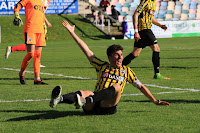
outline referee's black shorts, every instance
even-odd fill
[[[110,107],[108,108],[104,108],[100,107],[100,102],[96,102],[94,107],[93,110],[87,111],[89,110],[86,110],[83,108],[84,113],[88,115],[108,115],[115,114],[117,111],[117,106]]]
[[[137,43],[135,40],[134,47],[141,48],[146,48],[144,47],[152,45],[157,44],[157,40],[151,29],[144,29],[146,30],[139,31],[140,38],[138,42]]]

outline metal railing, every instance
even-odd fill
[[[84,13],[79,15],[82,15],[85,19],[86,17],[86,16],[90,14],[90,18],[89,18],[93,25],[94,25],[99,29],[106,34],[110,35],[111,31],[111,21],[112,19],[112,23],[116,23],[120,28],[121,24],[120,22],[109,15],[107,14],[96,6],[91,3],[87,0],[81,0],[83,1],[82,10],[83,10],[82,13]],[[98,17],[97,19],[98,15],[98,12],[102,14],[101,16],[102,24],[100,25],[98,25],[98,21],[97,23]],[[96,13],[95,14],[95,18],[92,18],[92,9],[91,11],[92,7],[94,9]],[[104,18],[108,19],[107,20],[107,24],[106,26],[108,27],[106,32],[104,28],[105,27],[104,24],[106,22]],[[88,13],[88,9],[86,13],[86,9],[88,6],[89,3],[89,11]],[[128,38],[129,38],[126,34],[125,36]],[[79,7],[80,9],[80,4]],[[87,2],[87,6],[86,4]],[[92,20],[93,19],[95,20]]]

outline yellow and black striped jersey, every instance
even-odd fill
[[[121,87],[121,93],[122,93],[125,86],[126,82],[128,82],[132,84],[136,87],[140,85],[141,84],[140,82],[135,75],[135,73],[129,68],[131,67],[127,67],[124,65],[119,68],[117,68],[111,67],[109,63],[101,60],[96,57],[95,57],[91,63],[92,67],[93,65],[97,72],[97,82],[95,88],[95,92],[97,92],[101,90],[109,87],[115,84],[116,83],[120,85]]]
[[[151,29],[153,16],[154,12],[155,12],[156,0],[141,0],[141,1],[136,10],[136,11],[140,13],[140,14],[138,18],[138,31],[140,31],[146,29]]]

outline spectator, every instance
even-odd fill
[[[111,3],[107,0],[102,0],[100,3],[100,9],[101,7],[103,11],[106,11],[106,6],[107,8],[110,4]]]
[[[127,32],[128,26],[125,15],[123,18],[123,21],[121,25],[122,29],[123,36],[125,36],[126,32]]]
[[[112,15],[111,15],[114,19],[118,20],[118,16],[121,14],[114,8],[116,6],[112,5],[111,8]],[[111,19],[111,24],[113,27],[112,21]]]

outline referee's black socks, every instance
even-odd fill
[[[131,64],[130,63],[135,57],[131,52],[130,54],[126,56],[123,60],[122,64],[125,65]]]
[[[109,87],[98,92],[94,92],[96,93],[92,96],[87,97],[85,98],[86,100],[86,104],[98,102],[105,99],[112,98],[115,94],[115,89],[112,85],[111,87]]]

